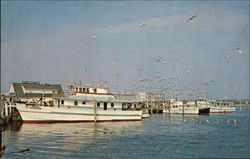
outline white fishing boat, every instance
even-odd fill
[[[174,101],[176,102],[172,103],[170,107],[164,111],[165,113],[176,114],[185,114],[196,115],[209,114],[210,109],[208,108],[200,108],[196,106],[194,101],[190,101],[185,104],[184,105],[183,101]]]
[[[16,107],[19,112],[24,123],[44,123],[67,122],[89,122],[116,121],[137,121],[142,119],[142,111],[130,110],[125,109],[136,103],[125,101],[120,101],[116,100],[112,94],[108,93],[108,89],[88,86],[75,85],[71,86],[70,95],[67,97],[56,97],[51,99],[53,100],[48,101],[46,105],[41,105],[45,102],[29,103],[16,103]]]
[[[231,113],[236,111],[236,108],[231,106],[220,106],[213,104],[208,100],[207,99],[199,98],[198,100],[197,98],[197,103],[198,107],[204,108],[205,107],[209,107],[210,109],[210,113]]]

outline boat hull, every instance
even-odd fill
[[[150,118],[151,115],[148,113],[142,113],[142,117],[143,119],[148,118]]]
[[[170,108],[168,112],[166,113],[175,114],[183,114],[198,115],[199,113],[199,108],[184,108],[184,110],[181,108]]]
[[[142,119],[142,111],[133,111],[111,110],[97,110],[95,111],[90,109],[78,108],[69,108],[47,107],[35,107],[23,105],[21,105],[16,106],[16,107],[19,112],[24,123],[60,123],[71,122],[69,123],[76,122],[92,122],[97,121],[95,122],[114,121],[138,121]]]
[[[232,107],[211,107],[210,109],[210,113],[232,113],[236,111],[235,107],[230,108]]]
[[[199,115],[208,115],[210,112],[210,108],[199,108]]]
[[[184,110],[181,108],[171,108],[164,111],[165,113],[176,114],[185,114],[189,115],[187,114],[192,115],[205,115],[210,113],[210,108],[203,108],[192,107],[188,108],[184,108]]]

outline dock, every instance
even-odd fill
[[[0,108],[0,126],[3,127],[3,126],[8,124],[10,122],[11,112],[9,104],[3,95],[2,97],[1,95]]]

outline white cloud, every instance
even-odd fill
[[[164,17],[151,18],[142,20],[140,18],[138,21],[141,21],[147,25],[144,27],[140,27],[137,21],[135,21],[128,23],[120,24],[107,27],[100,28],[96,28],[88,31],[89,32],[99,34],[112,34],[125,33],[123,32],[130,33],[134,33],[139,31],[152,32],[174,32],[183,30],[187,29],[190,31],[199,31],[202,33],[206,33],[218,30],[233,29],[243,27],[248,27],[249,25],[248,14],[239,13],[234,11],[223,9],[225,10],[219,10],[212,12],[208,11],[204,11],[196,14],[198,17],[188,23],[185,23],[187,18],[193,14],[183,14]]]

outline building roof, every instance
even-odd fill
[[[41,84],[37,82],[24,82],[20,83],[13,83],[14,93],[15,91],[15,96],[20,97],[53,97],[63,97],[65,96],[63,91],[61,85],[57,84]],[[22,87],[22,86],[26,89],[50,90],[57,90],[58,92],[58,94],[54,94],[38,93],[24,93]]]

